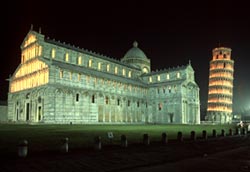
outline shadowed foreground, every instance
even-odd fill
[[[206,141],[199,138],[197,141],[185,140],[181,143],[171,139],[167,145],[163,145],[159,142],[152,142],[148,147],[140,143],[136,144],[130,144],[127,148],[123,148],[118,145],[105,145],[101,151],[96,151],[92,148],[80,149],[75,149],[71,150],[67,153],[62,153],[57,151],[32,152],[25,158],[19,158],[16,156],[7,157],[1,161],[1,171],[60,171],[135,171],[139,172],[156,171],[204,171],[208,172],[211,171],[227,171],[231,172],[236,171],[250,171],[250,136],[231,136],[215,138],[210,138]]]

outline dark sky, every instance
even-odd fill
[[[107,0],[103,1],[90,1],[51,1],[45,0],[41,1],[25,1],[15,2],[9,1],[6,7],[7,12],[3,14],[4,18],[3,32],[4,42],[4,55],[1,62],[0,99],[7,100],[8,82],[4,80],[14,72],[20,62],[20,46],[32,23],[36,31],[41,26],[42,33],[49,37],[106,55],[113,58],[120,59],[132,45],[133,40],[137,40],[140,47],[151,60],[151,66],[153,70],[174,67],[187,64],[190,59],[195,72],[196,81],[200,88],[201,110],[206,108],[209,65],[212,55],[212,49],[219,46],[219,45],[232,48],[232,57],[235,62],[234,99],[234,109],[238,111],[244,109],[250,109],[250,78],[249,60],[250,58],[250,18],[248,5],[239,0],[235,1],[228,0],[186,1],[174,0],[176,1],[128,1],[111,1]]]

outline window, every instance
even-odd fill
[[[79,94],[77,92],[76,97],[76,102],[79,102]]]
[[[69,54],[67,52],[65,55],[65,61],[68,62],[69,60]]]
[[[80,55],[78,58],[78,65],[81,65],[82,63],[82,57]]]
[[[170,78],[169,74],[168,73],[166,77],[168,81]]]
[[[131,78],[131,71],[128,72],[128,77]]]
[[[158,75],[157,78],[158,81],[160,81],[160,75]]]
[[[116,66],[115,68],[115,74],[119,73],[118,72],[118,68]]]
[[[94,103],[95,103],[95,95],[92,95],[92,99],[91,102]]]
[[[151,84],[152,80],[152,77],[149,77],[149,81]]]
[[[227,55],[225,54],[222,55],[224,56],[222,57],[227,58]]]
[[[165,93],[165,88],[163,88],[163,93]]]
[[[160,89],[158,87],[157,89],[158,95],[160,93]]]
[[[51,56],[53,58],[55,58],[56,50],[54,49],[52,49]]]
[[[101,62],[98,62],[98,70],[101,70]]]
[[[72,80],[72,72],[69,72],[69,79]]]
[[[158,110],[161,111],[162,109],[162,103],[159,103],[158,106]]]
[[[177,72],[177,78],[180,78],[180,72]]]
[[[81,79],[81,75],[82,74],[78,73],[78,81],[82,80]]]
[[[128,106],[130,106],[130,100],[128,100]]]
[[[117,99],[117,104],[119,107],[120,103],[120,99]]]
[[[169,93],[171,93],[171,86],[168,87]]]
[[[110,70],[110,65],[108,63],[107,68],[107,72],[111,71]]]
[[[226,63],[223,63],[223,68],[226,68]]]
[[[109,104],[109,99],[106,95],[105,102],[107,104]]]
[[[92,61],[91,58],[88,62],[88,67],[92,67]]]
[[[139,101],[137,101],[137,107],[141,106],[140,105]]]
[[[122,71],[122,75],[125,76],[126,74],[126,72],[124,68]]]
[[[60,79],[63,78],[63,70],[60,70],[59,75],[60,75]]]
[[[216,55],[216,59],[220,58],[219,57],[219,55]]]

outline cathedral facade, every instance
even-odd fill
[[[132,48],[130,48],[121,60],[116,60],[112,58],[52,39],[46,38],[42,33],[30,30],[21,45],[21,62],[14,73],[9,80],[8,107],[8,120],[13,122],[36,123],[59,124],[121,124],[147,123],[167,123],[190,124],[196,124],[200,123],[200,109],[199,88],[195,81],[194,71],[190,63],[184,66],[156,71],[151,71],[150,59],[145,54],[138,46],[138,42],[134,42]]]

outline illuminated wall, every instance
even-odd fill
[[[219,48],[215,48],[213,51],[213,56],[211,61],[210,62],[209,78],[208,97],[207,112],[207,116],[208,120],[216,122],[225,123],[231,122],[232,116],[232,111],[233,89],[233,80],[234,66],[234,62],[231,58],[231,49],[229,48],[221,47]]]
[[[48,77],[49,75],[48,70],[48,66],[43,62],[38,59],[42,54],[42,46],[37,43],[37,39],[35,35],[31,34],[30,33],[25,41],[24,39],[24,43],[21,48],[22,52],[21,53],[21,63],[19,67],[12,78],[10,85],[10,91],[11,93],[36,87],[48,83]]]

